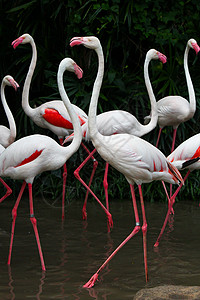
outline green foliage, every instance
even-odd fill
[[[169,59],[165,65],[153,61],[149,69],[154,91],[157,99],[174,94],[181,95],[188,99],[188,95],[183,66],[183,55],[188,38],[194,38],[198,41],[200,27],[199,22],[200,4],[198,0],[176,1],[168,1],[160,0],[154,1],[146,0],[142,1],[134,0],[104,0],[100,1],[94,0],[36,0],[28,1],[22,0],[8,1],[2,0],[0,4],[0,13],[1,23],[0,30],[1,44],[0,53],[1,57],[0,64],[1,79],[7,74],[12,75],[22,88],[31,58],[31,48],[27,45],[21,45],[14,51],[10,43],[25,32],[31,34],[35,40],[38,52],[38,60],[31,86],[30,97],[30,103],[32,107],[37,106],[46,101],[60,98],[57,87],[56,75],[59,63],[64,57],[69,56],[74,58],[84,71],[84,77],[79,81],[75,77],[68,74],[64,77],[65,86],[71,101],[87,112],[89,105],[92,88],[97,69],[97,61],[95,53],[83,47],[70,48],[69,41],[74,36],[96,35],[101,41],[105,56],[105,73],[99,101],[99,112],[115,109],[122,109],[127,110],[136,116],[142,124],[145,115],[150,113],[150,106],[143,78],[143,66],[146,53],[151,47],[163,52]],[[185,139],[199,131],[200,91],[199,59],[192,52],[189,56],[189,67],[196,93],[197,103],[197,111],[194,118],[178,128],[176,146]],[[25,114],[20,106],[21,96],[20,92],[19,103],[8,101],[16,120],[18,131],[18,138],[33,133],[41,133],[48,134],[54,137],[51,133],[37,127]],[[121,199],[128,192],[126,180],[114,171],[109,174],[109,192],[112,199],[119,195]],[[48,190],[52,187],[50,192],[56,199],[57,195],[56,187],[61,176],[61,172],[43,174],[38,179],[42,190]],[[164,128],[160,143],[161,150],[167,155],[170,150],[172,129]],[[103,196],[103,188],[99,192],[100,179],[103,175],[104,162],[100,162],[92,188]],[[152,191],[153,184],[148,186],[145,190],[151,190],[151,201],[161,198],[162,188]],[[149,133],[145,138],[155,144],[158,127],[153,132]],[[184,196],[190,195],[194,178],[192,173],[190,185]],[[83,188],[75,180],[77,189],[81,192],[80,197],[84,197]],[[88,179],[90,167],[83,168]],[[73,173],[74,169],[70,164],[68,174]],[[35,184],[37,191],[38,187],[36,179]]]

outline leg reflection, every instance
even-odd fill
[[[11,267],[8,265],[8,272],[9,280],[8,284],[10,288],[11,300],[14,300],[15,298],[14,288],[12,284],[13,284],[14,281],[12,277]]]
[[[39,300],[40,300],[40,295],[42,294],[43,288],[45,278],[45,274],[46,274],[43,270],[42,275],[40,279],[40,282],[38,292],[36,295],[36,299]]]

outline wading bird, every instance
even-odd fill
[[[151,49],[147,52],[144,64],[144,75],[145,83],[148,93],[150,99],[151,107],[151,118],[150,122],[146,125],[141,124],[137,119],[137,118],[128,112],[127,111],[119,110],[108,111],[98,115],[96,119],[98,131],[103,135],[108,136],[115,134],[126,133],[136,136],[140,137],[148,133],[156,127],[157,123],[158,116],[157,111],[157,105],[155,97],[150,80],[148,71],[148,67],[151,60],[160,60],[163,64],[167,60],[165,55],[154,49]],[[84,166],[91,156],[91,153],[74,172],[76,178],[78,178],[87,189],[87,195],[90,190],[91,180],[90,181],[88,187],[82,179],[79,174],[79,173],[83,166]],[[109,164],[107,162],[106,165],[103,183],[105,192],[106,204],[107,209],[109,210],[108,195],[108,180],[107,182]],[[91,141],[91,140],[88,128],[88,119],[85,124],[81,127],[83,135],[83,138],[87,141]],[[87,219],[86,204],[87,206],[87,198],[86,196],[84,203],[82,211],[83,220]],[[73,137],[73,133],[71,136],[66,138],[65,141],[70,141]],[[73,41],[69,44],[72,46],[77,43]],[[97,150],[95,149],[92,154]],[[96,194],[94,198],[97,198]]]
[[[181,175],[177,169],[168,161],[161,151],[146,141],[138,137],[128,134],[119,134],[108,136],[102,135],[98,130],[96,120],[97,110],[97,106],[100,90],[102,84],[104,68],[104,60],[102,47],[98,38],[92,36],[88,37],[74,37],[71,41],[75,45],[83,45],[88,48],[95,50],[98,57],[98,70],[96,79],[94,83],[88,116],[88,126],[90,137],[95,148],[102,158],[117,170],[123,174],[130,185],[131,189],[136,224],[133,230],[108,258],[97,271],[84,286],[86,288],[91,288],[98,278],[100,272],[120,249],[140,230],[140,225],[136,201],[133,186],[135,182],[139,186],[140,198],[142,210],[143,222],[142,230],[143,234],[144,260],[145,266],[145,273],[146,281],[148,281],[147,256],[147,246],[146,242],[147,224],[142,193],[141,184],[150,182],[154,180],[163,180],[172,183],[176,183],[183,182]]]
[[[184,178],[184,182],[185,182],[191,171],[200,169],[200,134],[196,134],[185,141],[178,146],[167,158],[178,170],[188,169],[188,171],[185,176]],[[170,203],[165,219],[164,223],[158,238],[155,244],[154,245],[155,247],[159,246],[159,243],[169,218],[170,212],[172,208],[175,201],[175,199],[182,186],[182,184],[180,184],[180,185],[174,193],[170,199]]]
[[[63,75],[66,70],[73,72],[80,78],[82,75],[82,71],[74,61],[70,58],[66,58],[61,61],[59,66],[57,78],[58,86],[60,95],[68,111],[73,124],[74,132],[74,139],[71,144],[66,147],[61,146],[53,139],[47,136],[37,134],[24,137],[14,142],[1,153],[0,158],[0,176],[13,178],[11,179],[23,180],[23,182],[19,195],[12,211],[12,225],[10,245],[8,261],[8,265],[10,265],[16,217],[17,217],[17,209],[26,185],[28,183],[30,211],[30,219],[34,230],[39,252],[42,268],[42,270],[45,270],[45,266],[38,232],[37,227],[37,222],[34,214],[32,192],[32,186],[35,176],[45,171],[49,171],[58,169],[63,166],[66,161],[77,151],[80,145],[82,138],[79,119],[70,102],[65,91],[63,81]]]
[[[62,100],[57,100],[51,101],[44,103],[38,107],[32,108],[29,103],[29,94],[32,77],[36,66],[37,56],[37,51],[35,43],[33,38],[28,34],[24,34],[18,38],[11,43],[14,49],[21,44],[25,44],[29,43],[32,48],[32,57],[28,72],[25,80],[22,95],[22,106],[24,111],[31,119],[37,126],[48,129],[58,136],[58,138],[61,144],[63,143],[63,137],[70,134],[74,131],[72,122],[64,104]],[[63,179],[62,205],[62,219],[64,219],[65,191],[67,172],[66,164],[64,164]],[[72,104],[75,111],[79,119],[80,125],[83,125],[87,119],[87,116],[84,111],[75,105]],[[77,72],[78,76],[81,74]]]
[[[197,55],[200,49],[195,39],[190,39],[187,43],[184,55],[184,67],[189,96],[189,101],[182,97],[177,95],[175,96],[168,96],[161,99],[157,102],[158,116],[158,124],[160,128],[156,144],[156,148],[158,145],[162,129],[166,126],[173,126],[173,139],[172,143],[171,152],[173,152],[175,144],[176,135],[178,126],[182,123],[187,121],[193,117],[196,110],[196,102],[195,93],[191,78],[188,67],[188,55],[190,49],[194,49]],[[144,118],[147,120],[151,117],[150,116]]]
[[[9,128],[6,127],[2,125],[0,125],[0,146],[1,144],[0,150],[0,154],[2,153],[4,149],[14,142],[16,137],[16,126],[14,118],[10,109],[7,103],[5,95],[5,87],[8,86],[12,86],[15,90],[16,91],[19,86],[17,82],[14,80],[12,76],[8,75],[7,75],[3,78],[1,86],[1,99],[4,110],[6,114],[9,125]],[[0,199],[0,203],[12,193],[11,189],[5,182],[1,177],[0,180],[7,190],[5,195]]]

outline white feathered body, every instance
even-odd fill
[[[173,128],[177,128],[180,123],[185,122],[191,118],[190,104],[189,103],[186,99],[180,96],[168,96],[163,98],[157,102],[158,118],[158,125],[162,128],[166,126],[173,126]]]
[[[127,133],[132,135],[139,136],[139,137],[144,135],[150,131],[147,127],[148,126],[143,125],[137,120],[135,116],[126,111],[120,110],[112,110],[114,111],[110,111],[102,113],[98,115],[97,114],[96,121],[98,130],[101,134],[105,136],[109,136],[115,134]],[[83,138],[87,141],[91,141],[88,128],[88,121],[87,121],[81,126]],[[67,141],[71,141],[74,137],[72,136],[67,139]]]
[[[32,183],[35,176],[45,171],[54,170],[61,168],[69,157],[73,154],[71,153],[67,154],[67,147],[61,147],[58,143],[48,136],[35,134],[30,136],[25,137],[18,140],[13,143],[2,152],[0,156],[0,176],[5,177],[9,177],[13,179],[21,179],[26,181]]]
[[[177,183],[177,180],[170,170],[171,165],[162,152],[152,145],[146,141],[138,137],[132,135],[126,134],[120,134],[114,135],[108,137],[104,136],[103,138],[103,142],[97,139],[92,142],[94,146],[103,159],[124,175],[130,184],[139,184],[146,183],[150,182],[154,180],[163,180],[170,183]]]

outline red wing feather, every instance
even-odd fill
[[[22,162],[15,166],[15,168],[26,164],[34,160],[41,154],[43,150],[38,151],[37,149],[32,155],[27,158],[25,158]]]
[[[73,125],[72,122],[64,118],[57,110],[53,109],[45,109],[45,114],[43,116],[44,119],[49,123],[55,126],[64,128],[69,129],[73,129]],[[80,121],[80,125],[82,126],[85,122],[80,116],[78,116]]]

